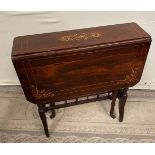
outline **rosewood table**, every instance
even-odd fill
[[[46,136],[49,136],[48,126],[45,113],[50,110],[51,112],[51,118],[55,118],[55,109],[66,107],[79,104],[97,101],[105,99],[111,99],[110,117],[115,118],[114,109],[116,98],[119,98],[119,121],[123,122],[124,108],[127,98],[127,92],[128,88],[133,86],[140,81],[144,67],[151,42],[151,37],[139,26],[135,23],[124,23],[126,24],[121,24],[89,28],[66,31],[41,34],[23,36],[19,36],[14,39],[12,53],[12,60],[19,79],[27,100],[32,103],[37,104],[40,117],[42,121]],[[63,103],[59,101],[64,101]]]

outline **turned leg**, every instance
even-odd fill
[[[124,111],[125,104],[128,96],[127,95],[127,88],[126,88],[122,90],[121,91],[119,98],[118,96],[119,100],[119,122],[122,122],[123,121]]]
[[[55,107],[54,109],[55,103],[50,103],[51,110],[52,114],[51,113],[50,118],[54,118],[55,116]]]
[[[41,119],[44,129],[46,136],[47,137],[49,137],[49,134],[47,122],[45,112],[45,106],[42,104],[36,104],[38,105],[38,109],[39,115]]]
[[[112,95],[114,95],[110,93],[113,93],[111,92],[112,91],[108,92],[107,100],[108,99],[112,100]]]
[[[112,94],[112,99],[110,111],[110,115],[113,119],[117,116],[114,115],[114,109],[117,95],[118,91],[119,90],[114,90]]]

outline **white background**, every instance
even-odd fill
[[[16,11],[14,12],[0,12],[0,85],[18,85],[20,84],[15,71],[13,65],[11,61],[11,55],[13,40],[14,37],[21,35],[25,35],[39,33],[53,32],[58,31],[74,29],[90,27],[97,26],[102,26],[106,25],[124,23],[131,22],[135,22],[137,23],[152,36],[153,41],[151,46],[145,67],[141,81],[133,88],[151,89],[155,89],[155,41],[154,43],[155,35],[155,12],[96,12],[92,12],[94,11],[88,12],[62,12],[58,11],[48,12],[28,12],[24,11],[20,12]]]

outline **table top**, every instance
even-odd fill
[[[115,44],[119,44],[123,42],[127,43],[130,42],[137,40],[147,39],[151,39],[151,37],[139,26],[135,23],[124,23],[126,24],[121,24],[105,26],[81,29],[66,31],[57,32],[40,34],[31,35],[23,36],[16,37],[14,40],[12,52],[12,56],[26,55],[35,54],[33,53],[50,52],[60,50],[69,49],[73,49],[81,47],[87,47],[91,46],[100,45],[106,46],[110,44],[111,46]]]

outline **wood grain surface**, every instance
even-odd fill
[[[135,23],[129,23],[127,24],[121,24],[117,25],[100,27],[84,29],[53,33],[36,35],[19,37],[15,38],[13,47],[12,58],[15,68],[24,91],[27,100],[33,103],[43,103],[59,101],[90,95],[101,93],[117,89],[125,88],[133,86],[140,81],[152,38]]]

